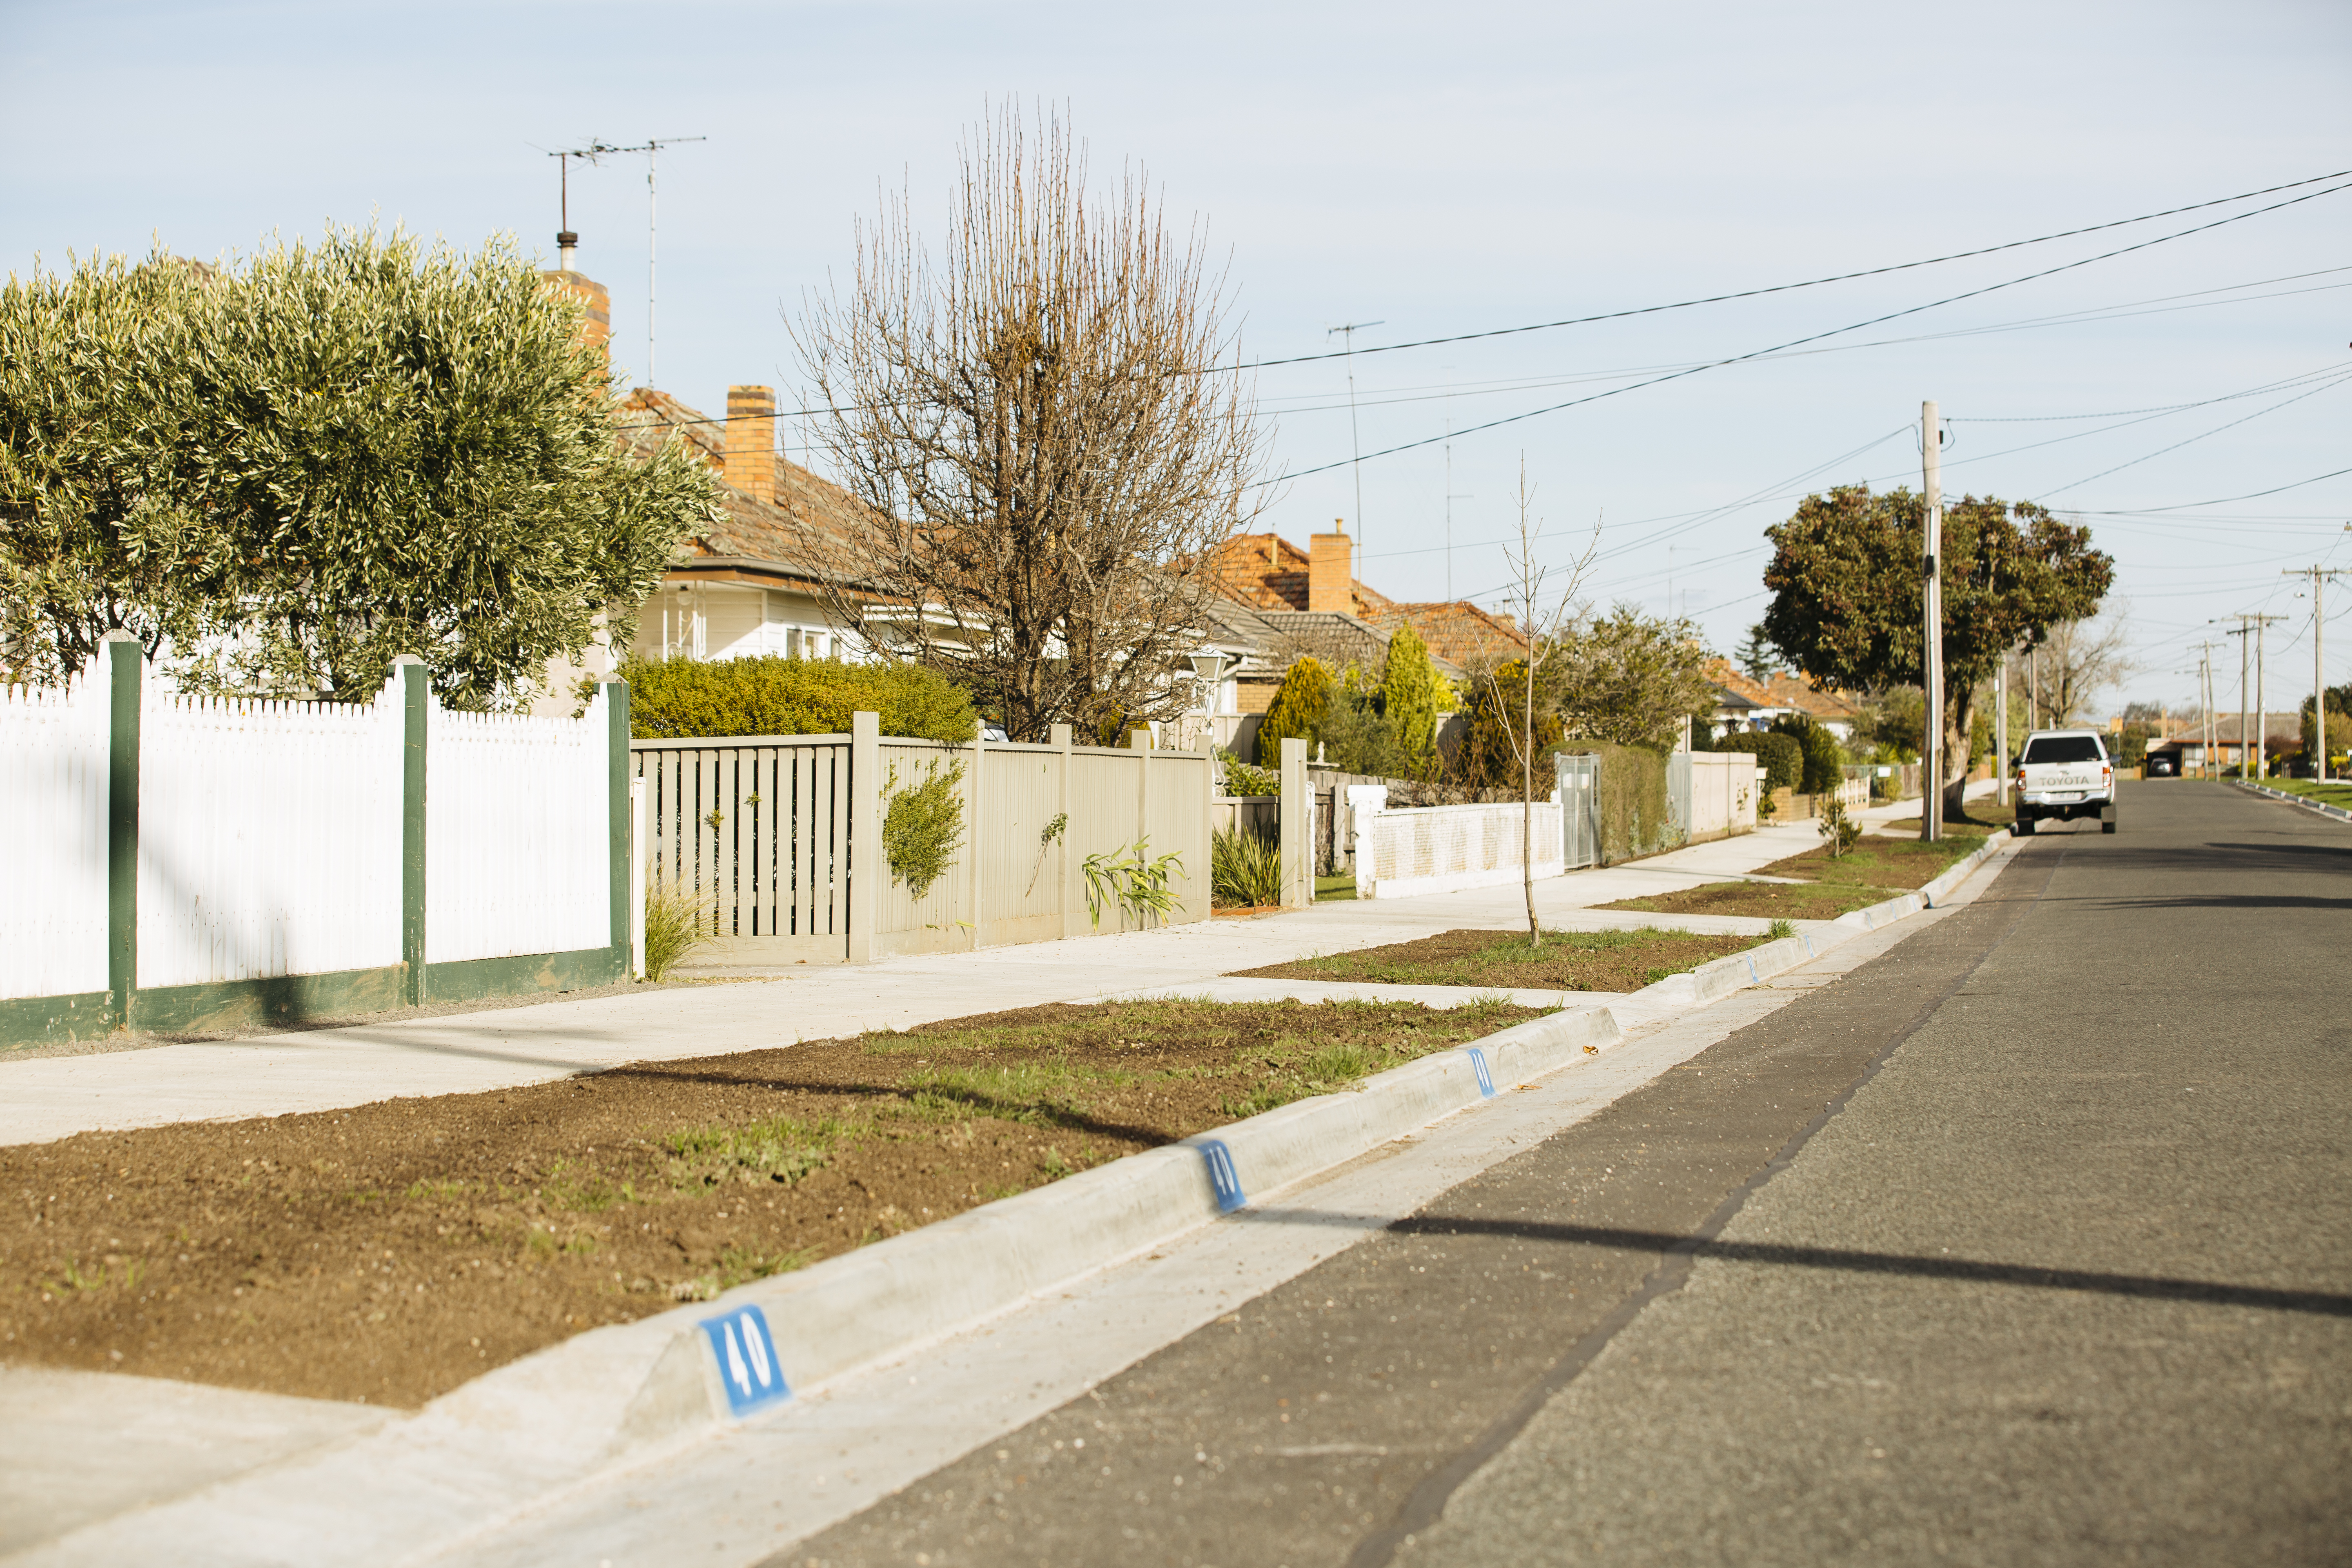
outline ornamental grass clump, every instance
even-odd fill
[[[1274,838],[1246,828],[1222,829],[1212,836],[1212,903],[1223,908],[1257,908],[1280,903],[1282,884],[1280,847]]]

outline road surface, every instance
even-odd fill
[[[2072,824],[2030,840],[1986,895],[1865,965],[1739,1031],[1643,1089],[1014,1433],[775,1558],[777,1564],[1250,1564],[2321,1563],[2352,1561],[2352,827],[2215,784],[2126,784],[2118,836]]]

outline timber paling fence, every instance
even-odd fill
[[[649,888],[692,900],[705,937],[687,968],[771,968],[1025,942],[1208,919],[1213,761],[1208,753],[1075,746],[1065,725],[1045,744],[976,742],[963,746],[879,734],[877,716],[857,713],[851,734],[635,741],[633,745]],[[954,775],[961,833],[944,870],[919,897],[887,863],[882,826],[893,801],[942,773]],[[1106,865],[1132,864],[1139,853],[1147,864],[1171,854],[1166,885],[1174,903],[1163,915],[1123,908],[1102,880]],[[1088,861],[1097,867],[1090,905]]]
[[[628,973],[627,689],[605,683],[579,720],[452,712],[432,698],[422,664],[404,664],[381,695],[362,705],[178,696],[152,679],[134,641],[112,640],[100,665],[64,689],[0,688],[0,872],[12,896],[0,910],[0,1043],[88,1038],[122,1028],[194,1032],[614,982]]]

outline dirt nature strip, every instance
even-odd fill
[[[1895,890],[1838,884],[1737,882],[1718,882],[1676,891],[1620,900],[1596,908],[1664,914],[1743,915],[1776,919],[1824,921],[1898,896]]]
[[[291,1394],[415,1406],[488,1370],[585,1329],[646,1316],[1307,1096],[1543,1014],[1494,1003],[1447,1010],[1365,1003],[1234,1005],[1156,1001],[1032,1008],[772,1050],[643,1065],[506,1091],[385,1101],[352,1110],[104,1133],[0,1151],[0,1360],[186,1379]]]
[[[1422,939],[1241,972],[1245,977],[1628,993],[1713,959],[1749,949],[1765,937],[1703,934],[1646,927],[1632,931],[1544,933],[1541,946],[1532,946],[1525,931],[1454,930]]]
[[[1759,875],[1797,879],[1822,884],[1882,889],[1882,896],[1919,889],[1949,868],[1958,860],[1981,848],[1988,833],[1980,828],[1972,833],[1956,833],[1936,843],[1864,837],[1843,857],[1831,859],[1825,845],[1757,868]]]

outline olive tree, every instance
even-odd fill
[[[349,700],[373,694],[401,654],[420,656],[444,701],[472,710],[523,705],[542,689],[550,661],[576,659],[602,631],[625,646],[637,605],[658,581],[681,538],[715,517],[717,491],[710,473],[675,444],[641,461],[619,445],[607,365],[582,334],[580,303],[549,283],[501,237],[470,257],[397,233],[340,229],[313,244],[273,245],[250,259],[206,268],[159,252],[142,264],[87,261],[0,289],[0,605],[12,674],[53,681],[82,668],[109,631],[131,631],[189,689]]]

